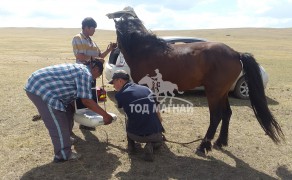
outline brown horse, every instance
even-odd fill
[[[285,139],[284,135],[279,125],[268,108],[262,80],[258,63],[250,53],[240,53],[222,43],[206,42],[202,42],[174,45],[169,44],[146,29],[139,18],[127,15],[115,20],[115,24],[118,44],[131,71],[131,76],[134,82],[138,82],[142,78],[148,74],[152,76],[155,75],[153,70],[158,69],[163,76],[163,80],[177,84],[179,91],[183,91],[192,89],[198,86],[204,86],[208,102],[210,115],[210,124],[206,134],[197,151],[205,153],[211,150],[212,146],[211,140],[213,139],[218,126],[222,119],[221,131],[218,138],[215,143],[216,147],[228,146],[228,131],[230,119],[232,113],[228,99],[228,93],[232,84],[237,79],[243,67],[248,85],[251,105],[258,121],[265,132],[276,144]]]

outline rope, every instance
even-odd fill
[[[195,140],[188,142],[179,142],[166,139],[165,135],[163,133],[163,141],[170,143],[180,144],[181,145],[185,145],[197,142],[203,140],[203,138],[199,138]],[[126,131],[127,122],[127,118],[125,114],[125,118],[124,121],[125,123],[124,124],[122,123],[122,125]],[[122,122],[122,119],[123,118],[118,118],[121,119]],[[125,127],[124,125],[125,124]]]
[[[102,76],[102,87],[105,92],[106,92],[104,84],[103,72],[101,76]],[[103,101],[104,109],[106,112],[106,105],[105,100]],[[107,98],[107,97],[106,96],[106,98]]]
[[[178,142],[169,140],[168,141],[164,135],[163,136],[163,140],[166,142],[178,144],[182,145],[186,145],[189,144],[203,140],[203,138],[199,138],[195,140],[188,142]]]

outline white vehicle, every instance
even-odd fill
[[[125,70],[129,75],[130,73],[130,69],[125,60],[123,56],[117,48],[116,50],[111,53],[108,61],[105,65],[105,76],[108,81],[110,81],[114,72],[118,70]],[[242,71],[239,76],[236,81],[235,81],[231,87],[230,91],[232,91],[237,98],[244,99],[248,99],[249,97],[249,92],[247,82],[246,82]],[[186,37],[167,36],[163,37],[160,37],[169,43],[173,44],[184,43],[189,43],[206,41],[206,40],[198,38],[190,37]],[[261,73],[264,86],[265,88],[268,82],[268,74],[267,74],[262,66],[260,66]],[[198,87],[194,89],[197,90],[202,90],[205,88],[201,87]]]

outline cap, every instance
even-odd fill
[[[119,79],[119,78],[123,79],[127,81],[130,79],[129,75],[126,71],[122,70],[119,70],[115,71],[115,72],[112,77],[112,80],[109,81],[109,84],[113,84],[113,80],[115,79]]]

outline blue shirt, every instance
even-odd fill
[[[126,83],[120,91],[116,93],[115,97],[117,101],[119,108],[123,108],[128,117],[128,122],[126,130],[131,133],[142,136],[149,135],[155,133],[162,132],[163,128],[157,114],[156,108],[156,104],[151,98],[147,97],[152,94],[151,90],[147,87],[132,83]]]
[[[61,64],[43,68],[35,72],[30,76],[26,85],[25,90],[36,95],[41,97],[49,106],[55,109],[62,111],[66,111],[65,108],[71,102],[78,98],[92,99],[91,83],[93,79],[90,70],[86,65],[80,64]]]

